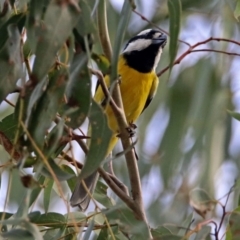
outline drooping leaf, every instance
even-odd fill
[[[171,69],[177,53],[178,45],[178,38],[180,30],[181,18],[181,11],[182,13],[181,5],[181,1],[179,0],[168,0],[169,19],[170,21],[169,29],[170,37],[169,51],[170,63]]]
[[[8,39],[3,47],[0,52],[0,101],[2,101],[6,96],[9,93],[15,89],[17,80],[22,77],[23,71],[22,61],[21,56],[21,36],[18,28],[17,25],[11,24],[12,25],[8,25],[7,29],[8,35]]]
[[[13,229],[7,232],[2,233],[0,236],[1,236],[6,239],[13,240],[25,239],[28,240],[33,240],[35,239],[33,235],[28,231],[23,229]]]
[[[229,219],[228,228],[230,232],[229,235],[231,235],[232,238],[229,239],[234,240],[235,240],[239,239],[240,235],[240,229],[239,225],[240,219],[240,207],[239,207],[235,209],[231,214]]]
[[[50,166],[55,174],[59,181],[62,181],[67,180],[75,176],[75,174],[73,170],[69,167],[66,166],[62,168],[63,167],[61,167],[52,160],[54,159],[49,158],[48,162]],[[52,176],[51,174],[45,166],[44,167],[41,173],[45,176],[51,178],[52,178]],[[66,168],[66,172],[65,170]]]
[[[77,24],[76,23],[76,28],[80,35],[84,36],[88,34],[93,32],[95,29],[95,28],[92,16],[91,15],[91,9],[90,9],[88,1],[84,0],[80,0],[82,1],[79,1],[79,5],[81,9],[81,13],[79,15],[80,17]]]
[[[18,27],[19,32],[21,32],[23,28],[26,19],[26,15],[22,13],[21,13],[14,15],[10,18],[2,25],[1,24],[0,30],[1,34],[0,43],[0,51],[4,45],[9,37],[8,30],[9,25],[14,25]]]
[[[142,221],[137,220],[133,213],[130,209],[125,206],[121,205],[116,205],[108,210],[104,211],[110,224],[117,224],[121,230],[123,232],[127,232],[132,235],[131,239],[138,239],[145,240],[149,238],[148,231],[148,226]]]
[[[92,100],[92,105],[89,117],[91,125],[91,132],[92,130],[91,140],[90,144],[89,151],[86,158],[86,162],[80,174],[79,178],[83,179],[84,178],[88,176],[92,173],[100,166],[104,159],[105,159],[110,139],[112,135],[112,133],[108,126],[106,115],[103,112],[101,108],[98,104],[93,101]]]
[[[52,121],[55,119],[59,106],[61,103],[65,89],[66,83],[68,78],[68,74],[64,68],[60,70],[55,72],[50,76],[49,83],[46,88],[46,89],[40,98],[35,106],[33,111],[31,113],[31,117],[28,123],[28,128],[29,132],[37,145],[41,148],[43,148],[44,140],[47,131],[51,126]]]
[[[112,61],[111,64],[111,75],[110,79],[111,81],[115,81],[118,75],[117,72],[117,67],[119,55],[122,45],[125,33],[127,29],[128,24],[131,16],[132,11],[131,6],[129,1],[125,0],[121,11],[121,16],[118,25],[117,32],[114,44]]]
[[[83,52],[79,54],[75,54],[70,69],[70,79],[67,86],[66,90],[66,94],[68,99],[68,102],[65,109],[65,114],[68,119],[67,125],[73,128],[76,128],[80,126],[86,118],[88,114],[90,108],[91,98],[91,81],[89,72],[87,66],[87,54]]]
[[[100,203],[104,205],[104,207],[111,207],[113,206],[113,202],[112,202],[113,200],[107,195],[107,191],[108,187],[100,181],[98,181],[93,195],[94,199]]]
[[[52,179],[46,179],[44,185],[45,185],[44,192],[43,202],[45,213],[49,212],[48,211],[49,205],[50,203],[52,190],[54,182]]]
[[[61,1],[59,2],[52,1],[48,6],[46,11],[39,35],[38,42],[36,48],[36,56],[33,67],[32,74],[32,80],[36,82],[41,81],[47,73],[53,64],[56,57],[57,51],[60,49],[71,33],[72,29],[74,28],[77,23],[79,15],[79,8],[70,2]]]
[[[27,39],[28,45],[29,45],[32,52],[35,53],[36,49],[37,41],[40,36],[41,36],[41,32],[42,18],[44,14],[44,9],[46,10],[48,5],[50,2],[50,0],[44,0],[40,1],[36,0],[31,0],[29,4],[29,15],[28,13],[26,28],[27,26],[27,35],[28,35]]]
[[[190,203],[191,205],[198,214],[204,218],[209,211],[213,211],[214,208],[217,203],[217,201],[211,198],[205,190],[196,188],[198,189],[193,189],[190,193]]]
[[[240,0],[235,1],[237,2],[236,5],[234,12],[234,16],[239,23],[240,9]]]
[[[1,121],[0,122],[0,131],[2,131],[10,141],[13,141],[15,136],[18,124],[18,123],[15,117],[14,118],[14,114],[10,114]]]
[[[38,180],[39,186],[38,188],[33,189],[31,193],[29,206],[31,206],[37,199],[39,195],[42,190],[42,187],[45,180],[45,177],[44,176],[40,176]]]

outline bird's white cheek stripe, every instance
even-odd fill
[[[136,51],[134,50],[140,51],[146,48],[150,45],[151,45],[152,41],[151,39],[137,39],[137,40],[130,43],[129,43],[127,47],[123,52],[127,52]]]

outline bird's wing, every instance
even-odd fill
[[[145,103],[145,105],[142,111],[142,114],[144,110],[148,107],[156,93],[159,81],[157,75],[155,75],[153,80],[151,88],[149,94]]]

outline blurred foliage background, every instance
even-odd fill
[[[97,12],[103,1],[29,0],[10,1],[0,0],[0,113],[1,149],[0,168],[1,178],[0,201],[2,237],[10,239],[22,238],[27,239],[76,239],[76,234],[81,226],[79,239],[147,239],[141,224],[135,220],[132,214],[110,190],[106,196],[107,186],[99,181],[94,198],[110,210],[101,215],[93,204],[87,213],[82,213],[75,209],[69,209],[68,201],[76,180],[76,168],[68,163],[73,158],[84,163],[84,154],[81,147],[81,141],[86,141],[82,130],[86,134],[89,114],[90,121],[98,121],[99,126],[106,127],[106,120],[100,109],[96,105],[91,106],[91,92],[95,88],[96,78],[90,76],[87,65],[105,71],[108,65],[101,56],[103,52],[98,35]],[[136,8],[132,12],[123,43],[143,29],[158,27],[171,35],[164,50],[157,71],[160,83],[157,95],[137,123],[136,148],[141,179],[144,203],[148,220],[156,239],[206,239],[239,239],[239,191],[240,145],[238,140],[240,132],[240,96],[239,92],[240,36],[239,27],[240,1],[220,0],[135,0]],[[124,17],[121,13],[123,0],[106,1],[108,29],[112,46],[117,42],[116,35],[120,20]],[[123,157],[118,157],[113,163],[116,176],[125,184],[129,186],[126,164]],[[90,163],[97,159],[99,164],[104,158],[104,149],[100,156],[93,145],[88,158]],[[96,129],[95,139],[101,137],[106,148],[108,139]],[[114,149],[114,155],[122,150],[120,144]],[[74,129],[73,136],[69,137],[67,127]],[[68,153],[69,159],[63,155]],[[180,60],[174,63],[174,59]],[[166,69],[172,63],[172,67]]]

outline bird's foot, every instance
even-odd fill
[[[126,129],[129,134],[129,136],[130,138],[134,136],[136,132],[135,129],[137,128],[136,124],[135,124],[132,122],[130,122],[129,125],[130,126],[126,128],[128,129]]]

